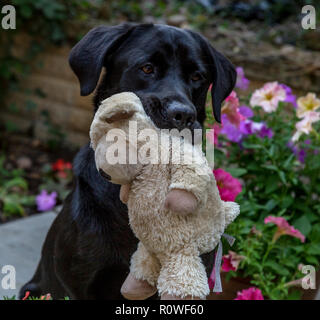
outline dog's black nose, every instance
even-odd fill
[[[180,130],[186,128],[191,128],[193,125],[196,119],[196,110],[194,110],[190,107],[178,102],[174,102],[169,105],[167,110],[168,116],[168,117],[174,126]]]

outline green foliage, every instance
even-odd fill
[[[33,196],[28,195],[28,186],[27,182],[23,177],[23,171],[18,169],[12,170],[8,170],[4,168],[4,163],[5,157],[0,155],[0,204],[4,217],[17,216],[21,216],[25,215],[25,207],[34,205],[35,201]]]
[[[301,297],[301,291],[294,290],[288,283],[303,277],[298,268],[299,264],[309,264],[319,268],[320,254],[320,208],[319,204],[320,184],[320,139],[316,133],[304,138],[308,143],[301,140],[297,146],[306,150],[306,157],[303,164],[299,161],[288,145],[295,131],[295,125],[298,120],[291,105],[280,103],[278,109],[272,113],[265,113],[259,108],[255,108],[255,115],[251,120],[264,123],[275,132],[271,139],[262,138],[255,134],[249,135],[239,144],[228,141],[223,135],[219,135],[220,146],[215,150],[215,166],[223,168],[242,181],[243,190],[236,199],[241,208],[241,213],[234,223],[229,226],[226,232],[236,237],[236,241],[232,250],[245,257],[241,262],[237,271],[232,272],[232,276],[249,277],[252,284],[260,288],[264,296],[270,299],[295,299]],[[269,215],[283,217],[307,238],[303,244],[299,239],[284,235],[276,241],[272,240],[277,227],[272,224],[265,224],[264,219]],[[314,124],[315,131],[319,132],[319,122]],[[207,126],[213,121],[210,115]]]

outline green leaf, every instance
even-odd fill
[[[277,167],[274,165],[261,165],[261,167],[271,170],[276,171],[278,171],[278,167]]]
[[[315,266],[319,265],[319,259],[313,256],[308,256],[304,259],[306,259],[306,262],[310,264]]]
[[[310,245],[306,251],[308,254],[313,255],[320,255],[320,244],[318,243],[314,243],[310,244]]]
[[[281,275],[286,276],[290,274],[290,272],[281,265],[280,265],[274,261],[267,261],[264,265],[269,267],[279,275]]]
[[[265,208],[268,212],[269,212],[275,208],[279,202],[280,201],[273,199],[271,199],[266,203]]]
[[[290,292],[289,293],[287,297],[288,300],[300,300],[302,295],[302,292],[297,290],[294,290]]]
[[[283,183],[283,184],[287,184],[287,182],[285,174],[283,171],[278,171],[278,172],[280,179]]]
[[[252,144],[245,142],[243,142],[243,147],[247,149],[263,149],[263,146],[256,144]]]
[[[297,228],[303,235],[307,236],[311,230],[312,228],[312,226],[309,220],[306,215],[302,215],[301,217],[296,220],[295,221],[293,224],[295,228]]]
[[[24,190],[26,190],[28,187],[27,181],[21,177],[16,177],[6,182],[3,187],[6,189],[10,189],[14,187],[18,187]]]
[[[9,198],[11,199],[6,198],[3,205],[3,211],[7,216],[14,215],[18,215],[23,216],[25,212],[23,207],[16,201],[14,201],[14,199]]]
[[[228,172],[234,177],[239,177],[247,173],[248,171],[246,169],[242,168],[226,168],[228,169],[224,169]]]

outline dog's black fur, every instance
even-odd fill
[[[139,96],[147,113],[159,128],[201,128],[205,117],[205,106],[206,96],[210,83],[212,83],[212,100],[215,119],[220,122],[221,102],[227,97],[235,85],[236,73],[231,63],[211,46],[208,41],[197,33],[163,25],[142,24],[124,24],[113,27],[99,27],[92,30],[72,49],[69,60],[71,67],[79,79],[82,95],[87,95],[95,90],[103,67],[107,68],[106,72],[97,89],[94,101],[96,111],[101,101],[114,94],[125,91],[132,91]],[[137,242],[128,224],[127,208],[119,199],[120,186],[112,184],[99,174],[95,166],[93,150],[87,144],[79,151],[74,161],[74,187],[64,203],[64,207],[51,226],[42,249],[42,257],[34,276],[20,291],[20,298],[29,290],[33,296],[49,293],[55,298],[69,297],[73,299],[121,299],[120,288],[128,272],[130,258],[136,248]],[[213,253],[202,255],[209,274],[213,263]],[[174,110],[178,104],[179,110]]]

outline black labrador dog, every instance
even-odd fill
[[[80,81],[81,95],[88,95],[96,89],[103,66],[107,70],[97,88],[94,100],[95,112],[102,100],[114,94],[130,90],[139,96],[147,113],[159,128],[193,129],[202,127],[205,117],[205,104],[208,88],[212,82],[212,101],[215,120],[220,121],[221,103],[230,93],[234,87],[236,79],[236,73],[232,64],[211,46],[207,40],[197,33],[165,25],[141,24],[125,23],[114,27],[103,26],[93,29],[72,49],[69,60],[72,69]],[[34,296],[49,293],[56,299],[68,296],[72,299],[121,299],[120,288],[128,273],[130,258],[136,248],[137,242],[128,224],[127,208],[119,199],[120,186],[109,183],[107,176],[95,168],[94,153],[88,144],[81,149],[74,160],[74,188],[64,202],[63,208],[51,226],[42,249],[42,257],[33,278],[23,286],[19,293],[22,298],[27,290]],[[202,255],[209,275],[213,264],[213,253]]]

